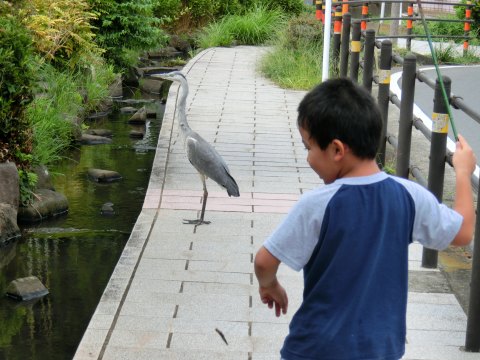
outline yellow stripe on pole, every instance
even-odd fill
[[[361,42],[359,41],[351,41],[351,51],[354,52],[360,52],[361,48]]]
[[[435,111],[432,115],[432,132],[439,133],[448,133],[449,114],[439,113],[435,113]]]
[[[390,84],[391,72],[391,70],[384,69],[380,69],[378,72],[378,80],[379,84]]]

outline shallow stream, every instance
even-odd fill
[[[49,170],[55,174],[54,183],[56,190],[64,194],[69,200],[69,214],[64,216],[32,226],[23,226],[23,237],[4,248],[0,249],[0,359],[24,360],[29,359],[72,359],[78,345],[141,210],[148,184],[164,108],[159,99],[152,95],[145,105],[157,111],[157,117],[147,120],[144,139],[132,139],[128,134],[135,128],[127,123],[131,115],[119,113],[119,108],[125,106],[139,107],[144,106],[143,99],[129,103],[116,103],[110,115],[87,122],[91,128],[109,129],[113,132],[112,143],[104,145],[84,145],[68,154],[68,158]],[[51,294],[31,303],[18,302],[5,297],[5,289],[12,280],[32,275],[37,276],[49,290]],[[93,182],[87,178],[88,168],[115,170],[124,177],[121,181],[105,184]],[[102,205],[108,202],[113,203],[114,216],[105,216],[100,213]]]

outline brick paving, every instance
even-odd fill
[[[288,330],[288,323],[301,301],[303,277],[284,266],[280,267],[279,276],[289,294],[290,306],[288,314],[279,318],[259,301],[253,267],[254,253],[302,193],[322,184],[305,161],[306,154],[296,127],[296,108],[305,92],[280,89],[261,76],[255,67],[267,48],[242,46],[232,48],[214,48],[203,51],[190,61],[184,69],[190,86],[190,94],[187,100],[187,114],[191,127],[213,145],[225,159],[240,188],[240,198],[230,198],[212,181],[208,180],[209,195],[205,217],[212,224],[196,227],[182,224],[182,220],[196,218],[201,207],[202,185],[200,179],[186,157],[178,137],[175,115],[177,86],[171,86],[145,202],[129,239],[74,357],[75,360],[96,359],[231,359],[254,360],[279,359],[279,349]],[[409,295],[407,350],[404,360],[443,360],[480,359],[479,355],[460,351],[465,339],[466,317],[453,294],[446,292],[425,292],[420,286],[414,286]],[[420,269],[421,247],[415,243],[411,247],[410,267],[412,274],[440,272]]]

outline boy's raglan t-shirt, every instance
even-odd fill
[[[303,302],[291,321],[289,334],[281,351],[282,358],[288,360],[307,359],[338,360],[398,360],[403,355],[405,347],[408,274],[408,245],[413,241],[418,241],[428,248],[440,250],[446,248],[458,233],[463,219],[459,214],[437,201],[433,194],[416,183],[380,172],[371,176],[339,179],[331,184],[320,187],[303,195],[282,223],[266,241],[264,246],[271,254],[290,267],[298,271],[304,269],[304,285]]]

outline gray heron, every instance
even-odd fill
[[[180,133],[183,139],[185,151],[188,159],[193,166],[198,172],[202,181],[203,187],[203,192],[202,207],[200,217],[194,220],[184,220],[184,224],[194,224],[196,226],[210,223],[210,221],[205,221],[204,217],[208,194],[206,183],[206,179],[209,178],[213,180],[227,191],[228,195],[236,197],[240,196],[238,186],[235,180],[230,173],[227,165],[225,161],[212,145],[211,145],[196,132],[191,129],[188,123],[186,113],[186,101],[189,91],[188,83],[184,74],[180,70],[167,73],[159,74],[154,75],[163,79],[172,81],[180,84],[180,93],[177,105],[177,116]]]

